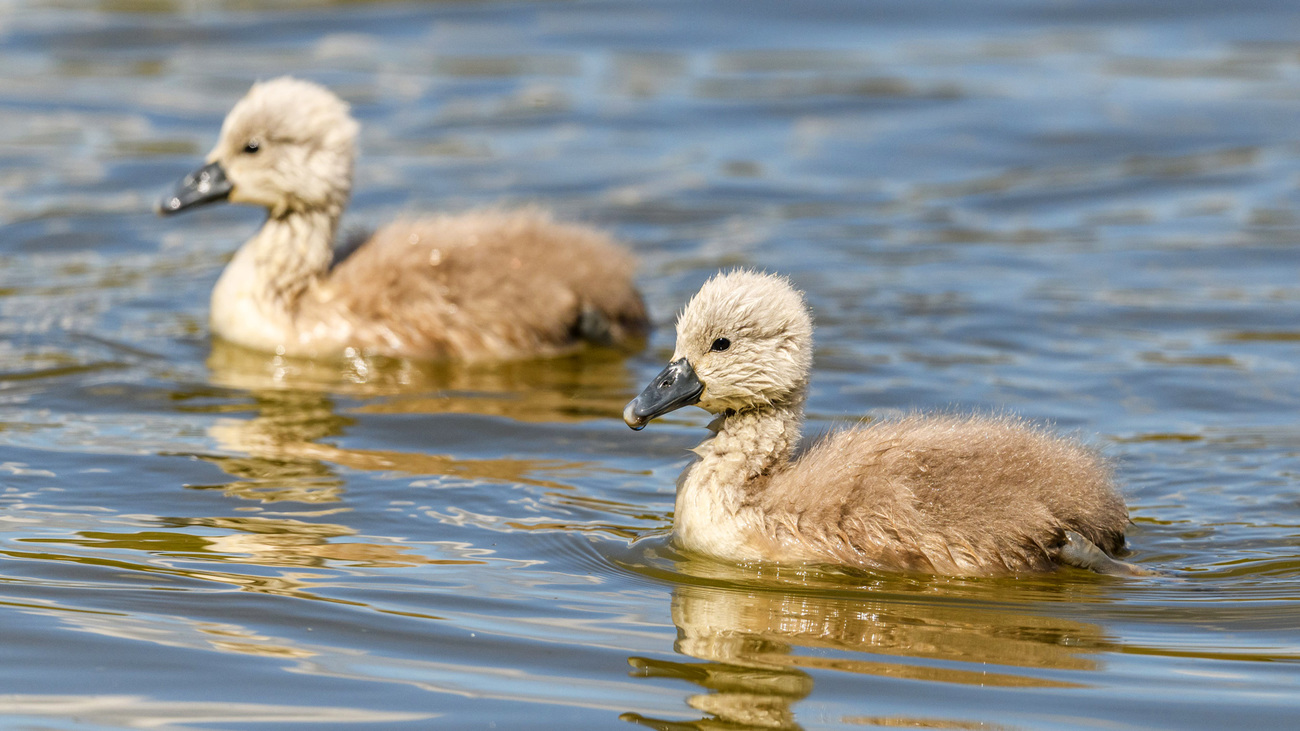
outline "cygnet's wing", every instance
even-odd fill
[[[815,445],[772,482],[774,497],[788,504],[806,503],[805,511],[827,513],[821,520],[830,525],[832,509],[844,539],[864,547],[888,546],[896,553],[924,556],[913,568],[929,564],[940,573],[997,573],[1051,568],[1068,529],[1075,531],[1110,553],[1121,549],[1128,519],[1125,505],[1112,483],[1108,467],[1096,454],[1073,441],[1057,437],[1010,417],[909,416],[835,433]]]
[[[640,337],[646,329],[645,308],[632,282],[633,259],[604,234],[582,226],[558,223],[540,211],[528,209],[514,212],[483,211],[398,222],[386,226],[335,267],[324,288],[331,307],[345,308],[355,325],[355,337],[361,346],[412,357],[480,359],[512,358],[554,354],[572,347],[585,336],[621,343]]]

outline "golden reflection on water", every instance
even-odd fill
[[[174,518],[159,519],[164,523],[181,528],[198,528],[204,531],[201,535],[187,532],[155,531],[116,533],[97,531],[80,531],[76,537],[52,539],[27,539],[27,542],[72,545],[105,550],[132,550],[172,558],[196,558],[208,561],[287,567],[322,567],[336,563],[350,566],[376,568],[442,564],[457,565],[485,563],[474,559],[433,559],[411,553],[414,547],[398,545],[360,542],[334,542],[340,538],[355,535],[353,528],[339,524],[312,522],[291,519],[251,516],[247,517]]]
[[[5,550],[0,555],[7,558],[55,563],[71,563],[116,569],[130,573],[154,576],[152,580],[167,585],[160,577],[171,577],[224,584],[255,592],[311,599],[323,599],[308,589],[324,577],[314,573],[283,572],[277,575],[261,575],[174,566],[165,559],[130,560],[81,555],[72,553],[36,552]],[[74,538],[70,539],[21,539],[28,543],[96,545],[94,539]],[[356,604],[348,601],[329,599],[337,603]]]
[[[434,718],[440,714],[379,711],[369,709],[333,706],[249,703],[221,701],[163,701],[135,695],[109,694],[80,695],[72,694],[16,694],[0,696],[6,714],[19,717],[44,718],[80,722],[84,719],[92,719],[106,727],[131,728],[183,728],[190,724],[305,723],[388,723],[422,721]]]
[[[348,449],[316,440],[341,436],[350,420],[335,415],[333,400],[324,394],[299,391],[265,391],[254,394],[259,414],[251,419],[223,418],[209,428],[209,435],[223,451],[244,453],[249,456],[199,455],[239,480],[210,486],[190,485],[199,489],[216,488],[233,497],[267,503],[286,501],[317,503],[340,502],[343,497],[345,480],[337,474],[335,466],[364,471],[397,472],[414,475],[433,475],[535,485],[568,489],[564,484],[534,477],[535,473],[578,467],[580,463],[551,460],[507,458],[485,460],[461,459],[452,456],[390,450]]]
[[[976,731],[1002,731],[1018,727],[989,723],[981,721],[966,721],[936,718],[931,718],[896,716],[851,716],[840,719],[843,724],[893,728],[953,729]]]
[[[836,594],[680,584],[673,589],[672,616],[678,632],[675,651],[704,662],[679,662],[632,656],[628,661],[638,675],[682,679],[704,689],[686,700],[691,709],[710,715],[688,724],[624,713],[623,719],[657,729],[765,728],[794,730],[803,728],[796,720],[795,704],[812,693],[815,678],[809,671],[835,671],[889,678],[1000,688],[1082,688],[1082,684],[1045,677],[1040,671],[1098,671],[1102,665],[1094,655],[1110,645],[1100,625],[1005,607],[978,606],[946,596],[901,598],[890,591],[882,598],[868,591]],[[966,720],[863,716],[842,719],[843,723],[934,728],[967,728]]]
[[[184,528],[197,527],[211,532],[203,535],[180,531],[155,530],[114,533],[84,530],[70,537],[17,539],[19,543],[72,547],[67,552],[0,550],[0,557],[111,568],[153,577],[150,581],[163,586],[171,584],[162,577],[222,584],[253,592],[361,606],[365,603],[323,596],[315,588],[331,583],[334,575],[305,569],[324,569],[334,566],[365,568],[484,564],[487,552],[459,543],[444,541],[432,542],[440,552],[455,558],[430,558],[417,553],[415,547],[373,542],[336,540],[356,533],[345,525],[256,517],[230,518],[158,519]],[[239,571],[238,567],[262,566],[287,569],[271,573],[254,569]],[[219,570],[215,564],[228,564],[232,570]],[[113,558],[115,551],[129,552]]]
[[[333,565],[373,568],[483,564],[481,552],[465,545],[437,541],[441,558],[423,556],[413,547],[393,543],[347,540],[357,532],[346,524],[305,519],[347,513],[346,479],[339,468],[547,487],[547,500],[581,509],[639,511],[637,506],[615,504],[574,493],[572,485],[538,476],[591,466],[570,461],[508,458],[470,459],[420,452],[345,448],[325,441],[343,436],[356,420],[337,411],[335,393],[365,400],[358,413],[470,413],[501,415],[528,421],[577,421],[618,412],[632,384],[626,368],[617,353],[591,352],[579,357],[478,367],[354,358],[337,363],[293,362],[217,342],[208,361],[214,383],[247,391],[247,399],[233,400],[222,391],[179,392],[174,396],[182,412],[223,414],[208,429],[208,436],[222,454],[194,454],[235,478],[215,485],[187,484],[190,489],[218,489],[227,497],[258,504],[235,509],[262,512],[261,505],[276,503],[318,504],[319,510],[294,512],[292,517],[257,515],[154,519],[169,529],[128,532],[82,531],[71,537],[27,539],[23,542],[72,546],[94,550],[95,555],[117,550],[150,556],[144,560],[105,560],[69,553],[31,554],[44,560],[118,566],[135,571],[231,584],[252,591],[316,598],[311,588],[323,577],[312,573],[282,572],[278,575],[193,569],[176,561],[321,569]],[[512,530],[573,530],[575,525],[553,521],[517,522],[486,516],[482,519]],[[630,534],[627,529],[603,524],[577,527]]]
[[[179,526],[209,529],[211,533],[200,535],[185,532],[145,531],[126,533],[84,531],[67,538],[19,539],[24,542],[77,546],[95,549],[97,553],[106,550],[130,550],[165,558],[199,559],[210,562],[286,567],[325,567],[331,565],[373,568],[385,568],[424,565],[465,565],[486,563],[475,558],[433,559],[412,552],[414,547],[368,542],[337,542],[336,539],[354,535],[355,531],[344,525],[259,517],[214,518],[164,519]],[[209,580],[218,575],[208,571],[188,573],[178,568],[175,573]],[[217,577],[218,581],[243,585],[247,582],[232,575],[230,582]],[[77,560],[71,556],[63,556],[63,560]]]
[[[330,576],[305,570],[339,566],[373,568],[483,564],[486,552],[465,544],[443,541],[421,544],[435,547],[432,557],[396,540],[354,540],[357,531],[347,524],[319,519],[348,513],[346,469],[545,487],[544,499],[575,510],[636,513],[642,508],[583,495],[568,484],[544,478],[545,474],[591,467],[571,461],[508,458],[478,459],[384,449],[353,449],[328,442],[344,436],[356,419],[338,412],[336,392],[364,401],[358,411],[370,413],[476,413],[545,421],[579,421],[608,410],[616,414],[632,384],[618,354],[594,352],[570,359],[478,367],[357,359],[336,363],[297,363],[215,342],[209,363],[215,383],[246,390],[247,396],[218,389],[179,391],[172,396],[180,412],[220,415],[206,432],[219,453],[193,454],[235,478],[221,484],[188,484],[189,489],[214,489],[247,505],[234,508],[254,515],[150,518],[159,529],[132,531],[79,531],[69,536],[17,539],[25,543],[70,547],[68,551],[5,552],[12,557],[113,567],[147,574],[221,583],[256,592],[324,599],[314,588]],[[477,516],[499,530],[595,530],[630,535],[630,529],[602,522],[590,525],[545,519],[520,521],[490,516]],[[277,503],[304,503],[309,509],[269,515],[262,506]],[[464,521],[463,512],[441,517],[426,508],[425,514],[451,522]],[[251,566],[295,569],[267,574]]]
[[[298,360],[253,351],[214,338],[207,363],[213,384],[258,393],[288,389],[342,394],[352,397],[373,397],[358,413],[412,414],[461,413],[503,416],[522,422],[575,422],[598,418],[618,418],[628,397],[637,387],[622,352],[594,347],[565,357],[497,363],[469,364],[450,362],[423,362],[356,355],[336,360]]]
[[[349,540],[357,531],[344,523],[303,520],[348,512],[345,477],[338,468],[541,486],[550,490],[548,499],[589,510],[615,507],[575,493],[571,485],[537,476],[589,466],[574,462],[528,459],[466,459],[420,452],[345,448],[326,441],[343,436],[356,420],[337,411],[335,392],[366,401],[356,411],[370,413],[477,413],[540,421],[579,421],[608,410],[616,414],[631,387],[628,371],[617,353],[591,352],[579,357],[478,367],[357,358],[336,362],[292,362],[215,341],[208,364],[215,384],[247,390],[247,397],[235,401],[224,391],[181,392],[174,397],[183,412],[222,414],[208,429],[208,436],[221,453],[193,455],[220,468],[235,479],[214,485],[186,485],[192,489],[215,489],[232,498],[258,504],[235,509],[262,512],[260,505],[289,502],[319,505],[313,512],[294,511],[293,517],[262,515],[157,518],[168,529],[131,532],[82,531],[71,537],[29,539],[31,543],[60,544],[101,552],[118,550],[147,554],[149,559],[112,562],[128,569],[236,585],[248,590],[315,598],[311,587],[323,577],[315,574],[286,572],[273,576],[179,566],[175,560],[281,567],[322,568],[334,565],[376,568],[447,564],[483,564],[481,553],[466,545],[438,542],[440,558],[422,556],[415,548],[394,543]],[[535,524],[506,522],[511,530],[571,529],[570,524]],[[47,553],[44,560],[93,563],[97,560],[73,554]],[[618,530],[612,526],[595,526],[592,530]]]
[[[294,361],[215,341],[208,363],[215,384],[250,391],[257,414],[251,419],[225,417],[209,428],[209,435],[221,450],[239,455],[200,455],[238,479],[229,483],[191,487],[220,489],[234,497],[264,503],[284,501],[327,503],[342,501],[344,483],[334,466],[357,470],[445,476],[571,489],[560,482],[537,478],[537,474],[585,466],[557,460],[502,459],[476,460],[419,452],[349,449],[321,442],[328,437],[341,437],[354,420],[338,414],[330,392],[367,400],[353,411],[366,414],[474,413],[535,422],[571,422],[618,415],[633,385],[623,359],[615,352],[595,351],[571,358],[475,366],[448,363],[422,364],[409,361],[356,357],[334,362]],[[223,413],[248,407],[223,404],[211,409]]]

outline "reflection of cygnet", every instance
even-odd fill
[[[632,282],[633,259],[603,234],[586,227],[555,222],[543,212],[529,209],[512,212],[486,211],[395,222],[382,228],[358,246],[334,251],[338,220],[349,200],[357,125],[344,101],[316,84],[285,77],[254,85],[229,113],[205,167],[189,175],[158,206],[164,214],[219,200],[257,204],[269,210],[264,227],[240,248],[213,290],[210,317],[214,334],[249,348],[294,356],[337,356],[350,349],[372,355],[473,360],[495,360],[557,354],[586,341],[614,344],[635,342],[648,327],[644,305]]]
[[[940,595],[932,600],[903,601],[844,593],[838,596],[806,591],[743,591],[735,588],[682,584],[673,588],[672,619],[678,631],[674,649],[703,663],[634,656],[628,662],[639,675],[685,680],[709,691],[688,696],[689,707],[718,717],[680,724],[630,713],[622,717],[650,728],[759,728],[798,731],[797,704],[813,692],[815,671],[983,687],[1024,688],[1078,687],[1072,681],[1031,669],[1094,671],[1100,666],[1093,654],[1109,643],[1101,627],[1089,623],[995,607],[954,604]],[[925,719],[894,716],[880,725],[933,728],[942,726]]]
[[[672,617],[679,633],[675,648],[682,653],[730,667],[807,669],[820,667],[957,683],[976,675],[988,684],[1051,687],[1059,680],[1014,672],[1015,667],[1094,671],[1099,665],[1093,655],[1107,640],[1101,627],[1089,623],[992,606],[955,605],[944,599],[899,602],[896,597],[879,599],[846,593],[840,596],[768,590],[748,592],[689,585],[673,588]],[[881,663],[881,657],[938,659],[948,662],[939,666],[923,663]],[[864,654],[852,655],[806,652],[805,648],[827,648]],[[995,673],[986,665],[1002,666]]]
[[[693,298],[679,317],[674,359],[624,411],[625,422],[637,430],[656,417],[692,403],[718,416],[710,427],[715,434],[694,450],[700,456],[679,479],[674,520],[674,539],[684,548],[726,560],[834,564],[866,568],[971,575],[1051,570],[1062,562],[1114,573],[1137,570],[1108,557],[1122,548],[1128,513],[1102,460],[1088,449],[1008,417],[912,416],[832,433],[791,461],[800,430],[812,354],[812,322],[802,296],[782,277],[739,271],[713,277]]]

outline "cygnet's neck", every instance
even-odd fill
[[[227,339],[256,347],[275,349],[291,331],[297,304],[302,295],[329,271],[333,258],[333,246],[338,214],[322,211],[291,211],[279,216],[269,217],[259,232],[239,249],[221,276],[212,294],[211,318],[214,331]]]
[[[766,477],[784,468],[800,438],[804,396],[800,393],[786,403],[719,415],[709,427],[717,433],[693,450],[700,458],[684,475],[678,487],[675,510],[674,531],[679,542],[690,549],[718,556],[743,557],[748,554],[745,538],[761,519],[753,497],[764,487]]]
[[[241,248],[240,254],[247,250],[253,259],[254,272],[267,300],[287,305],[295,301],[307,287],[329,270],[333,256],[333,247],[337,218],[325,212],[292,212],[278,218],[269,218],[258,233]]]

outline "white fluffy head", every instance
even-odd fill
[[[739,411],[758,406],[784,403],[802,395],[812,363],[812,318],[803,297],[783,276],[738,270],[713,276],[688,303],[678,319],[675,359],[686,358],[705,388],[698,405],[714,414],[730,409]]]
[[[289,211],[325,211],[337,216],[346,205],[350,193],[355,143],[359,126],[349,113],[348,105],[323,86],[289,77],[256,83],[226,116],[218,142],[206,160],[220,163],[233,187],[229,200],[265,205],[275,218]]]

